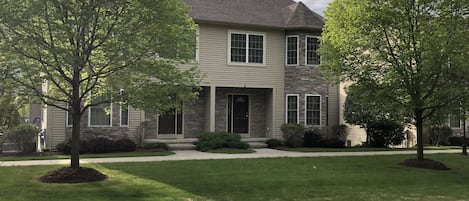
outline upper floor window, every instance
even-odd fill
[[[286,97],[286,123],[298,123],[299,115],[299,95],[297,94],[288,94]]]
[[[320,108],[321,102],[321,96],[317,95],[306,95],[305,98],[305,113],[306,125],[320,125],[321,107]]]
[[[265,34],[257,33],[249,33],[229,32],[229,52],[230,62],[233,63],[259,64],[264,64],[265,52],[264,48],[265,46]]]
[[[66,111],[66,126],[68,127],[72,127],[73,125],[72,116],[71,112],[68,111]],[[71,106],[67,105],[67,108],[71,111]]]
[[[298,55],[299,49],[298,40],[299,42],[299,37],[297,36],[287,36],[286,41],[286,64],[289,65],[298,65],[299,61],[298,62],[299,57]]]
[[[98,104],[93,106],[89,107],[89,125],[92,126],[112,126],[112,114],[111,116],[112,110],[112,103],[108,102],[105,97],[100,96],[102,97],[94,97],[91,102],[92,105],[95,104]]]
[[[320,39],[317,37],[310,36],[306,36],[306,57],[305,55],[306,61],[306,65],[319,65],[320,63],[320,57],[317,51],[320,45]]]
[[[198,24],[195,29],[195,37],[196,41],[195,46],[193,52],[193,62],[198,63],[199,61],[199,36],[200,30]]]

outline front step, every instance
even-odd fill
[[[155,143],[157,142],[164,143],[168,144],[169,149],[172,150],[193,150],[197,149],[195,143],[199,140],[196,138],[182,138],[178,139],[174,138],[172,139],[145,139],[145,143]],[[265,141],[269,138],[244,138],[240,139],[244,142],[247,142],[250,146],[250,148],[266,148],[268,144],[265,144]]]

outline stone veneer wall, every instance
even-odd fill
[[[239,88],[216,88],[216,114],[215,131],[227,131],[227,98],[228,94],[238,94],[249,95],[250,107],[250,115],[249,113],[250,120],[249,124],[250,128],[250,137],[266,137],[266,119],[265,117],[266,113],[265,100],[266,96],[265,89]]]
[[[123,138],[136,139],[136,133],[133,133],[129,127],[120,127],[120,108],[118,104],[112,104],[112,126],[94,127],[88,127],[88,118],[89,112],[84,112],[86,113],[82,116],[81,123],[81,128],[80,132],[81,134],[81,138],[86,139],[97,137],[106,137],[112,139],[121,139]],[[71,127],[67,127],[66,132],[67,138],[71,138],[72,129]]]
[[[285,94],[299,94],[299,123],[305,125],[305,95],[308,94],[317,95],[321,95],[321,130],[325,130],[327,115],[327,105],[326,98],[328,95],[328,87],[329,85],[326,79],[321,75],[319,65],[305,65],[305,45],[306,35],[311,36],[319,36],[321,33],[311,33],[299,31],[287,31],[285,35],[295,35],[299,36],[299,65],[293,65],[285,66]]]
[[[210,90],[204,87],[199,96],[197,100],[193,103],[184,105],[183,118],[184,118],[183,123],[183,133],[184,138],[195,138],[206,130],[205,126],[206,98],[206,93],[210,93]],[[158,115],[153,112],[145,112],[146,129],[145,138],[150,139],[157,139],[158,121]]]

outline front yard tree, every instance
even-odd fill
[[[22,90],[23,94],[37,97],[47,105],[56,107],[71,113],[73,125],[72,134],[71,168],[79,168],[79,153],[80,123],[82,115],[91,106],[112,101],[124,102],[136,108],[158,110],[162,111],[176,105],[171,103],[173,99],[180,101],[193,99],[197,93],[194,87],[199,83],[196,70],[179,71],[177,65],[182,61],[187,61],[193,58],[193,50],[195,43],[195,25],[188,15],[188,8],[178,0],[118,0],[110,1],[86,0],[4,0],[0,9],[0,66],[9,76]]]
[[[323,57],[322,67],[323,71],[328,77],[337,81],[347,81],[357,83],[371,92],[379,94],[381,99],[393,100],[401,109],[412,112],[413,122],[417,129],[417,160],[424,160],[422,129],[424,120],[429,118],[439,109],[458,101],[466,92],[461,88],[469,82],[469,64],[467,60],[469,56],[469,14],[468,1],[440,0],[335,0],[329,6],[325,13],[325,25],[322,36],[323,42],[320,52]],[[370,96],[371,99],[378,96]]]

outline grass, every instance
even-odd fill
[[[359,152],[380,151],[401,151],[416,150],[416,148],[383,148],[365,147],[361,147],[339,148],[331,148],[309,147],[301,147],[295,148],[283,147],[279,148],[279,149],[287,151],[302,152]],[[424,149],[427,150],[444,150],[457,149],[461,149],[461,147],[457,146],[425,146]]]
[[[174,154],[174,152],[168,151],[137,151],[133,152],[119,152],[115,153],[93,154],[80,154],[80,158],[102,158],[123,157],[128,157],[151,156],[165,156]],[[33,160],[37,160],[60,159],[70,159],[70,155],[56,154],[52,154],[54,155],[24,156],[18,155],[14,155],[0,156],[0,161],[16,161]]]
[[[175,161],[140,163],[122,163],[90,165],[108,175],[109,179],[102,182],[79,184],[44,184],[36,180],[39,176],[60,166],[8,167],[0,167],[0,188],[2,192],[1,200],[52,200],[111,200],[115,201],[126,200],[218,200],[275,200],[279,201],[288,200],[378,200],[382,201],[393,200],[466,200],[469,195],[466,185],[469,178],[469,157],[457,154],[426,155],[427,157],[444,163],[452,169],[448,171],[437,171],[404,167],[397,164],[415,155],[373,156],[301,158],[241,159],[229,160]]]
[[[211,153],[215,153],[232,154],[240,154],[255,153],[255,151],[251,149],[241,149],[225,148],[220,148],[222,149],[208,150],[207,152]]]

